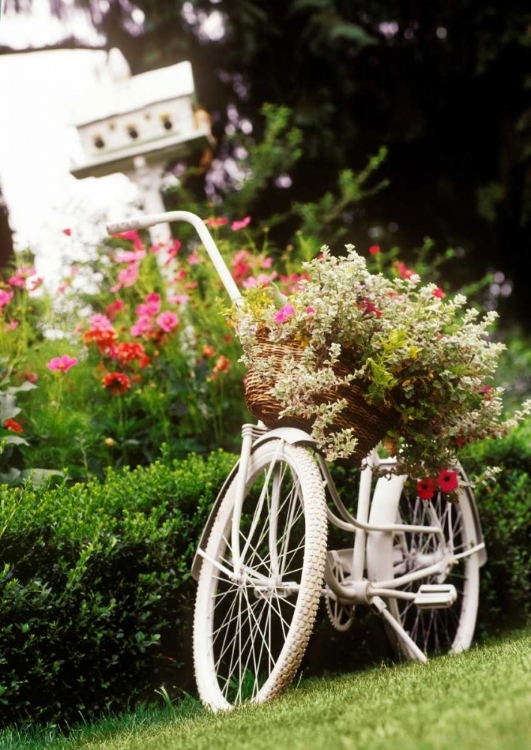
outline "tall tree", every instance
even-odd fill
[[[121,48],[135,73],[187,59],[192,61],[200,102],[212,113],[217,135],[222,136],[234,109],[257,125],[259,109],[264,101],[290,106],[295,124],[303,129],[306,156],[292,176],[294,185],[285,197],[310,199],[325,192],[336,178],[338,167],[358,167],[383,144],[390,150],[387,168],[392,187],[364,205],[363,212],[344,216],[345,222],[353,222],[359,237],[384,230],[381,240],[413,246],[429,234],[441,244],[458,242],[469,250],[467,262],[499,268],[514,279],[515,289],[512,299],[518,315],[527,317],[527,290],[522,281],[531,270],[528,248],[531,240],[531,108],[528,101],[531,76],[531,9],[519,0],[436,0],[429,3],[415,0],[256,0],[181,0],[171,4],[161,0],[109,0],[105,7],[93,0],[77,0],[77,5],[88,10],[106,45]],[[50,0],[56,14],[66,16],[72,6],[62,0]],[[400,231],[391,237],[385,234],[388,224]]]
[[[4,200],[0,183],[0,277],[2,274],[2,270],[6,268],[12,260],[14,253],[12,232],[9,223],[7,207]]]

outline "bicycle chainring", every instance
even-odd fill
[[[355,609],[355,605],[344,605],[337,601],[333,596],[328,593],[325,596],[325,601],[326,611],[331,624],[338,632],[345,632],[350,629],[354,621]],[[333,551],[330,554],[331,569],[334,576],[340,583],[344,583],[351,574],[350,566],[347,565],[340,555]]]

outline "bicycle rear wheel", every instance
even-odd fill
[[[445,493],[438,491],[430,501],[420,500],[414,490],[401,489],[398,497],[388,503],[387,513],[383,507],[386,503],[385,492],[379,498],[380,509],[373,506],[371,523],[389,523],[432,526],[440,526],[444,536],[444,545],[438,535],[422,532],[404,532],[386,533],[380,536],[377,552],[368,546],[371,580],[387,580],[420,570],[441,560],[447,555],[449,563],[443,572],[413,581],[401,587],[401,591],[416,593],[422,584],[453,584],[458,598],[449,607],[420,609],[410,600],[391,598],[387,600],[389,610],[425,654],[456,653],[467,649],[472,642],[477,615],[479,592],[479,554],[474,553],[451,562],[453,558],[475,547],[479,542],[472,506],[475,501],[470,488],[462,487],[459,491],[459,502],[448,503]],[[407,658],[412,658],[406,645],[398,638],[394,630],[386,626],[388,636],[397,653]],[[379,554],[379,561],[375,561],[375,554]]]
[[[259,703],[278,695],[290,684],[301,662],[314,624],[323,583],[326,548],[326,510],[322,478],[312,455],[305,449],[276,439],[259,446],[250,458],[239,531],[241,563],[239,571],[234,571],[231,543],[232,520],[236,495],[237,477],[229,486],[211,531],[199,578],[194,623],[194,661],[197,684],[201,700],[217,712],[248,701]]]

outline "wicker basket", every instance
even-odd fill
[[[365,388],[359,381],[354,381],[349,384],[326,390],[315,400],[318,404],[335,402],[339,397],[345,399],[346,405],[334,422],[329,433],[352,427],[357,440],[356,451],[348,460],[358,464],[379,443],[390,429],[395,426],[399,419],[399,413],[392,407],[380,406],[367,403],[364,396]],[[279,418],[279,414],[283,408],[272,393],[275,379],[273,375],[266,378],[252,366],[248,369],[245,381],[245,398],[250,412],[268,427],[288,426],[299,427],[310,432],[312,424],[309,420],[292,416]],[[265,340],[259,340],[254,354],[269,361],[268,372],[282,372],[282,364],[287,356],[296,360],[301,356],[302,351],[297,345],[275,344]],[[345,376],[356,367],[345,358],[334,367],[338,376]]]

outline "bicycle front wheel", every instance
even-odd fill
[[[415,580],[401,587],[401,591],[416,593],[422,584],[452,584],[458,596],[452,605],[442,608],[418,608],[412,600],[389,598],[387,602],[390,612],[403,627],[423,652],[429,655],[460,652],[469,648],[473,638],[477,615],[479,592],[479,556],[477,552],[465,555],[480,542],[471,505],[475,502],[470,488],[462,487],[459,491],[459,502],[448,503],[445,493],[438,491],[430,501],[418,499],[415,491],[402,487],[398,497],[388,505],[386,518],[382,518],[383,506],[386,502],[385,493],[379,496],[380,512],[374,507],[371,522],[405,524],[419,526],[438,526],[443,530],[444,542],[437,535],[420,531],[403,531],[382,535],[377,550],[371,549],[371,578],[383,580],[400,577],[409,573],[415,573],[446,558],[449,563],[442,572]],[[389,639],[399,655],[412,658],[408,648],[397,636],[394,630],[386,626]],[[380,556],[379,562],[374,559],[375,553]]]
[[[194,662],[198,691],[203,702],[214,710],[224,710],[248,701],[259,703],[278,695],[290,684],[301,662],[314,624],[323,583],[326,548],[326,505],[322,479],[312,455],[305,449],[276,439],[259,446],[251,456],[245,488],[239,531],[240,565],[235,569],[231,544],[232,520],[236,498],[237,477],[229,486],[211,531],[199,577],[194,624]]]

